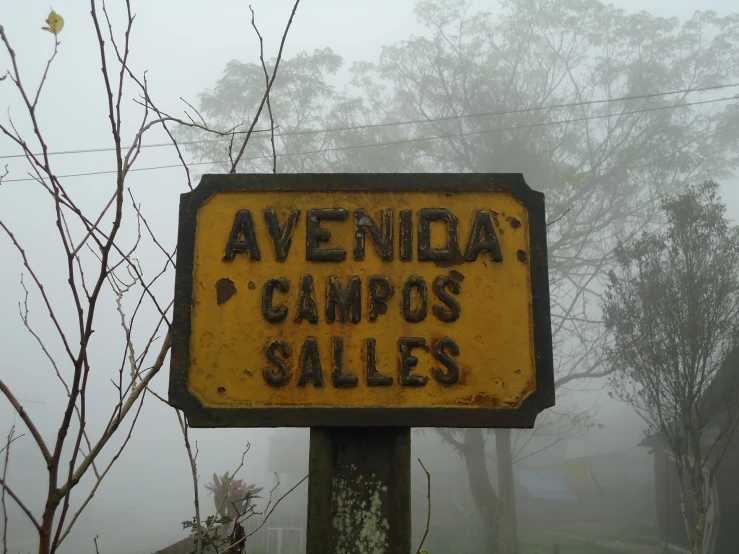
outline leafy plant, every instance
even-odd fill
[[[257,488],[254,484],[248,485],[241,479],[236,479],[227,472],[220,476],[214,473],[212,481],[204,487],[214,495],[214,501],[217,512],[222,517],[228,517],[232,520],[245,513],[251,505],[252,499],[259,498],[258,493],[262,491],[262,487]]]
[[[227,472],[220,476],[214,473],[212,481],[206,484],[205,488],[214,495],[214,502],[217,513],[198,523],[197,516],[182,522],[183,529],[190,529],[192,534],[195,548],[190,554],[198,554],[205,552],[243,554],[247,536],[243,522],[254,514],[253,500],[261,497],[257,494],[262,491],[264,487],[257,487],[253,484],[248,485],[241,479],[237,479]]]
[[[202,548],[201,552],[211,550],[217,553],[230,547],[234,547],[228,551],[238,554],[243,553],[244,545],[243,540],[238,544],[231,540],[231,535],[236,533],[229,533],[225,531],[233,519],[221,516],[210,516],[204,521],[200,522],[201,534],[201,542]],[[192,518],[194,519],[182,522],[183,529],[191,529],[193,537],[193,543],[195,547],[190,554],[200,554],[197,547],[198,543],[198,526],[196,518]],[[239,527],[243,534],[243,526],[235,523],[234,528]]]

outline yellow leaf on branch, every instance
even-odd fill
[[[60,33],[64,26],[64,20],[62,16],[58,14],[52,9],[46,21],[47,26],[42,28],[42,30],[48,31],[56,36]]]

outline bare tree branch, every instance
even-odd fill
[[[268,89],[270,88],[269,77],[264,58],[263,38],[258,29],[255,22],[255,13],[250,4],[249,8],[252,14],[251,23],[259,39],[260,45],[260,59],[265,78],[265,85]],[[266,100],[270,121],[272,157],[273,161],[272,168],[274,174],[277,174],[277,159],[274,138],[274,128],[275,128],[269,94],[267,94],[267,98]]]
[[[232,164],[230,174],[235,174],[238,163],[243,154],[252,132],[258,120],[265,103],[267,101],[271,89],[277,74],[278,69],[287,35],[299,4],[301,0],[296,0],[281,41],[280,46],[271,78],[267,86],[261,102],[258,108],[253,120],[240,149]]]
[[[21,418],[31,434],[34,438],[46,462],[50,464],[52,457],[44,441],[35,425],[26,411],[4,382],[0,378],[0,391],[4,394]]]
[[[3,512],[3,554],[8,554],[7,541],[8,518],[8,514],[6,500],[6,489],[4,485],[0,498],[0,506]],[[3,449],[5,453],[2,478],[3,483],[7,482],[7,476],[10,454],[10,446],[14,440],[15,426],[12,426],[7,436],[6,443]]]
[[[0,487],[2,487],[2,492],[0,495],[0,503],[3,513],[3,553],[8,554],[7,540],[8,518],[8,513],[6,503],[6,491],[17,504],[24,512],[34,526],[40,531],[41,528],[38,522],[30,511],[22,501],[9,487],[7,483],[7,475],[10,456],[10,447],[12,443],[20,437],[14,437],[15,431],[15,426],[12,426],[7,436],[5,445],[0,452],[5,452],[2,478],[0,478]]]
[[[422,554],[422,548],[430,529],[431,505],[431,478],[430,474],[420,459],[418,457],[418,461],[425,473],[427,478],[427,512],[426,525],[425,530],[416,552],[418,554]]]

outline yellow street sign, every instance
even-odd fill
[[[183,195],[181,203],[170,399],[187,411],[193,426],[274,426],[367,425],[489,427],[532,426],[537,413],[554,403],[543,197],[527,187],[520,175],[426,175],[341,174],[335,175],[257,175],[205,176],[196,191]]]

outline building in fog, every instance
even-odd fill
[[[736,554],[739,550],[739,432],[734,431],[724,455],[716,469],[713,486],[708,492],[710,503],[706,517],[706,526],[703,554]],[[641,446],[649,447],[654,457],[654,473],[657,517],[662,542],[667,544],[674,552],[681,553],[691,551],[681,508],[680,484],[674,457],[669,446],[658,435],[653,435],[642,441]],[[714,398],[722,398],[723,387],[718,385],[724,380],[717,377],[703,396],[703,401],[707,403]],[[692,527],[695,521],[689,484],[685,481],[683,485],[683,493],[689,520]],[[736,363],[723,365],[722,372],[736,371],[737,367]]]
[[[735,434],[734,439],[716,471],[714,484],[710,492],[711,500],[707,517],[704,554],[736,554],[739,542],[739,436]],[[657,518],[660,529],[661,540],[670,546],[677,552],[689,552],[689,544],[680,507],[680,495],[679,482],[673,456],[666,444],[653,435],[641,444],[650,448],[654,456],[654,470]],[[687,484],[683,487],[689,520],[694,521],[691,503],[691,493]]]
[[[573,530],[590,525],[617,524],[639,520],[650,521],[654,519],[654,487],[651,461],[643,449],[632,448],[613,452],[560,459],[546,463],[514,468],[517,488],[516,493],[519,526],[523,529],[548,529],[565,528]]]

